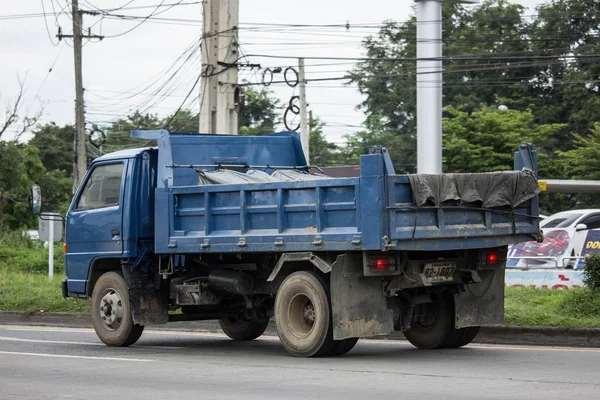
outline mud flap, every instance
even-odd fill
[[[168,290],[164,290],[157,289],[139,269],[132,273],[125,265],[122,269],[125,280],[127,282],[129,291],[129,301],[134,323],[139,325],[158,324],[166,324],[168,321]]]
[[[481,282],[468,285],[465,286],[465,291],[455,295],[455,327],[459,328],[500,324],[504,323],[504,289],[505,267],[499,267],[493,269],[479,270],[478,273],[481,278]]]
[[[381,278],[363,276],[362,254],[357,254],[347,254],[338,256],[336,261],[332,266],[331,279],[330,283],[334,340],[339,340],[356,337],[366,337],[391,334],[394,330],[393,325],[393,311],[387,308],[387,301],[383,294]]]

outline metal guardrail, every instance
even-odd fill
[[[540,266],[538,265],[530,266],[527,262],[525,266],[516,266],[506,267],[509,269],[523,270],[538,269],[559,269],[559,262],[557,257],[551,257],[528,256],[524,257],[508,257],[507,260],[545,260],[548,262],[554,262],[554,267],[544,266]],[[583,259],[586,257],[565,257],[561,259],[562,263],[561,269],[567,269],[568,265],[568,261],[578,261]],[[575,268],[569,268],[572,269],[577,269]]]

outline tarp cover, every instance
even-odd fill
[[[224,184],[252,183],[275,182],[278,180],[272,178],[271,175],[261,171],[251,170],[245,173],[232,170],[222,169],[215,171],[197,171],[199,176],[199,185]]]
[[[451,174],[431,175],[425,174],[409,175],[415,205],[418,207],[430,205],[440,206],[443,202],[452,201],[459,202],[459,204],[481,202],[483,208],[490,208],[508,206],[515,208],[522,203],[536,196],[541,190],[534,174],[530,171],[504,171],[500,172],[463,174]]]
[[[273,173],[272,177],[279,181],[308,181],[324,179],[331,179],[330,177],[323,175],[308,174],[295,170],[278,170]]]
[[[324,179],[329,179],[331,178],[323,175],[315,175],[293,170],[283,170],[275,171],[272,175],[258,170],[250,170],[245,173],[226,169],[222,169],[215,171],[205,171],[197,170],[199,176],[198,183],[201,185],[226,184],[252,183],[273,182],[296,181],[302,181]]]

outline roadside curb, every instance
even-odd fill
[[[494,326],[483,327],[474,342],[486,344],[521,345],[580,347],[600,347],[600,328],[577,328],[541,327]],[[90,314],[64,313],[35,313],[4,311],[0,311],[0,325],[51,326],[69,328],[91,328]],[[152,325],[151,329],[160,330],[202,332],[221,332],[218,321],[195,321],[193,322],[173,322],[166,325]],[[377,339],[392,340],[405,340],[403,334],[395,334],[387,336],[377,337]],[[277,336],[275,325],[272,321],[264,334]]]

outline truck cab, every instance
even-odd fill
[[[93,284],[103,271],[119,269],[122,261],[137,257],[139,245],[143,240],[152,240],[154,233],[154,189],[156,185],[157,149],[147,148],[114,152],[94,160],[76,192],[66,217],[65,251],[65,265],[68,278],[63,285],[68,296],[79,297],[90,297]]]

